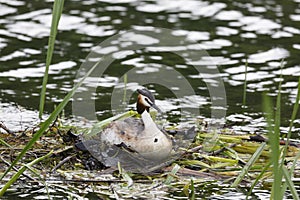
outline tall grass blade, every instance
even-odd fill
[[[0,197],[2,197],[9,187],[21,176],[28,167],[30,167],[35,164],[41,161],[50,156],[53,152],[53,150],[51,151],[47,154],[41,157],[34,160],[26,165],[22,166],[19,171],[15,174],[13,176],[3,187],[0,191]]]
[[[252,192],[254,188],[257,184],[260,179],[261,179],[264,174],[269,168],[271,166],[271,162],[269,162],[262,170],[258,176],[256,178],[254,182],[253,182],[249,191],[247,194],[246,200],[248,199]]]
[[[247,79],[248,65],[248,60],[246,60],[245,67],[245,78],[244,82],[243,95],[243,105],[245,108],[246,104],[246,98],[247,84]]]
[[[64,4],[64,0],[55,0],[54,3],[53,7],[52,20],[50,34],[48,42],[48,47],[46,61],[46,66],[43,79],[41,94],[40,98],[39,111],[39,117],[41,120],[43,114],[45,101],[46,91],[46,87],[48,80],[48,75],[49,67],[51,63],[53,53],[54,49],[55,40],[56,38],[59,21],[61,16]]]
[[[235,180],[233,184],[232,183],[231,187],[237,187],[239,183],[240,183],[251,167],[256,161],[259,157],[263,151],[266,145],[266,143],[262,143],[257,149],[255,153],[254,153],[246,164],[241,171],[239,175]]]
[[[289,188],[294,200],[298,200],[300,199],[297,190],[296,190],[292,180],[291,181],[291,177],[288,170],[285,166],[282,166],[283,175],[284,175],[286,182],[289,187]]]
[[[119,120],[128,118],[138,114],[136,111],[133,111],[131,110],[124,113],[117,115],[111,117],[94,124],[92,128],[87,130],[84,134],[85,135],[89,136],[93,136],[97,134],[107,126],[107,125],[116,120]]]
[[[127,78],[128,80],[127,72],[124,76],[124,88],[123,101],[124,107],[126,103],[126,98],[127,94],[126,96],[127,87],[127,82],[128,84],[127,80],[128,82]]]
[[[299,161],[300,155],[300,150],[295,157],[295,158],[291,167],[290,166],[289,175],[290,180],[293,176],[294,171],[297,164],[298,159]],[[284,195],[284,190],[285,192],[288,186],[287,182],[286,180],[283,184],[282,189],[283,187],[282,191],[283,191],[281,195],[282,200]],[[285,177],[286,179],[286,174]]]
[[[300,150],[295,157],[295,158],[292,165],[290,169],[290,175],[292,176],[296,166],[298,159],[299,161],[300,155]]]
[[[48,118],[41,126],[39,130],[35,133],[33,137],[26,145],[21,152],[17,157],[12,163],[6,171],[1,175],[0,180],[4,179],[3,178],[16,164],[25,154],[33,145],[43,134],[62,111],[72,97],[76,91],[82,84],[85,79],[91,74],[98,65],[101,60],[101,58],[85,75],[72,89],[65,97],[62,102],[58,105]]]
[[[7,143],[2,139],[0,137],[0,144],[2,144],[7,147],[10,148],[12,148],[12,146]]]
[[[192,178],[191,180],[191,185],[190,186],[191,194],[189,198],[191,200],[195,200],[196,194],[195,196],[195,191],[194,182]]]
[[[275,191],[281,189],[281,193],[284,193],[282,186],[283,173],[282,168],[284,163],[280,161],[280,153],[281,155],[280,146],[280,136],[281,110],[281,94],[282,76],[282,72],[280,75],[280,81],[279,83],[277,96],[276,103],[275,122],[273,138],[270,138],[271,156],[271,162],[273,159],[273,169],[276,169],[274,176],[273,186]],[[283,60],[281,64],[281,70],[283,67]],[[275,196],[279,193],[275,192],[274,194]],[[279,195],[278,198],[276,197],[275,199],[279,199],[280,197]],[[285,154],[283,154],[283,160],[285,156]],[[274,185],[274,184],[278,184],[276,185]]]
[[[126,180],[127,184],[127,187],[131,187],[133,184],[133,180],[130,176],[121,166],[120,162],[118,162],[118,166],[119,174],[121,175],[125,182]]]
[[[300,79],[299,77],[298,84],[298,88],[297,93],[296,100],[294,104],[292,115],[290,121],[289,128],[286,140],[286,143],[283,152],[283,154],[284,155],[286,155],[289,143],[290,138],[291,136],[293,124],[297,114],[299,106],[300,94]],[[295,158],[294,162],[290,169],[290,176],[291,178],[293,173],[296,165],[297,161],[300,157],[300,151]],[[284,192],[287,188],[287,182],[285,182],[282,187],[282,191],[281,198],[283,198],[284,194]],[[283,156],[281,163],[284,163],[284,159],[285,157]]]
[[[265,112],[267,123],[267,127],[268,131],[269,141],[271,152],[271,162],[273,166],[273,183],[272,188],[271,197],[275,199],[280,199],[281,190],[282,176],[282,172],[280,168],[279,161],[280,154],[279,145],[279,128],[277,127],[280,122],[276,121],[276,120],[280,119],[278,116],[278,110],[277,110],[275,119],[275,126],[273,130],[273,124],[272,119],[274,119],[274,117],[273,106],[269,97],[265,94],[263,96],[263,108]],[[277,106],[281,103],[279,102],[278,104],[278,97],[277,99]],[[280,91],[278,95],[280,96]]]
[[[290,121],[289,128],[287,136],[286,142],[283,153],[285,153],[282,155],[285,155],[286,154],[289,143],[290,136],[291,138],[293,124],[295,120],[299,107],[300,93],[300,79],[299,77],[298,83],[297,94],[295,102],[293,108],[292,115]],[[283,162],[284,160],[284,156],[282,161]]]

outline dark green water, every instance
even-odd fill
[[[262,94],[267,93],[274,101],[278,91],[278,84],[282,73],[282,132],[286,132],[294,103],[300,70],[299,60],[300,50],[300,5],[298,0],[284,1],[225,1],[169,0],[157,1],[121,0],[113,1],[90,0],[86,1],[66,1],[60,25],[51,68],[47,93],[46,113],[51,113],[53,109],[71,89],[85,59],[94,48],[97,56],[106,58],[114,53],[112,62],[101,76],[90,77],[78,93],[85,98],[76,98],[66,107],[65,116],[80,123],[80,117],[88,118],[96,113],[97,120],[105,119],[117,111],[112,104],[116,99],[112,99],[112,93],[118,88],[123,89],[122,75],[131,72],[126,85],[130,105],[123,109],[133,108],[135,99],[134,91],[143,84],[142,80],[158,77],[157,82],[145,82],[147,87],[155,94],[159,106],[163,108],[170,121],[186,120],[193,112],[209,119],[213,110],[219,110],[237,132],[264,133],[265,122],[262,112]],[[0,118],[10,129],[19,130],[37,123],[37,114],[41,84],[44,70],[51,15],[52,2],[18,1],[0,1],[0,106]],[[242,108],[246,61],[248,63],[246,108]],[[294,139],[299,137],[300,116],[298,115],[293,132]],[[193,92],[188,94],[182,86],[181,80],[186,80]],[[217,106],[212,108],[212,100],[219,95],[223,98]],[[119,57],[115,54],[129,46],[132,48]],[[83,105],[79,111],[74,113],[74,100],[79,105]],[[197,65],[209,69],[207,73],[197,71]],[[102,48],[104,41],[109,41],[106,45],[106,49],[95,49],[99,43]],[[121,35],[131,31],[135,33],[122,38]],[[89,92],[95,90],[93,94],[85,95],[84,90]],[[167,81],[167,85],[161,85],[161,80]],[[85,109],[86,104],[95,110]],[[185,58],[194,57],[188,63]],[[163,50],[156,47],[165,45]],[[283,69],[279,68],[283,59]],[[138,46],[140,50],[131,50]],[[177,93],[183,95],[178,98]],[[224,91],[225,96],[219,93]],[[178,52],[183,53],[179,57]],[[171,74],[175,71],[179,74]],[[182,110],[187,112],[182,114]]]
[[[263,131],[264,124],[261,101],[263,91],[275,98],[280,78],[280,70],[281,60],[284,59],[284,66],[282,72],[282,131],[286,132],[292,108],[295,99],[298,77],[300,73],[299,58],[300,43],[299,14],[299,6],[297,2],[290,1],[283,4],[279,1],[245,3],[241,1],[224,2],[218,1],[160,1],[156,2],[140,1],[119,1],[112,3],[104,1],[67,1],[65,6],[58,33],[52,69],[50,73],[47,95],[46,113],[50,113],[55,105],[60,102],[72,86],[81,64],[91,51],[95,47],[106,39],[111,40],[113,35],[123,33],[130,30],[137,31],[146,31],[150,34],[155,33],[163,28],[174,32],[174,37],[183,40],[182,47],[188,42],[200,45],[218,67],[218,71],[225,88],[225,102],[226,116],[229,123],[233,123],[236,131],[259,132]],[[30,2],[22,1],[1,2],[2,10],[0,25],[0,78],[2,115],[7,115],[2,120],[11,128],[17,129],[28,126],[37,121],[36,113],[38,109],[40,89],[43,75],[51,15],[51,3]],[[199,109],[202,116],[211,118],[211,92],[207,86],[213,78],[204,74],[200,77],[198,72],[181,57],[175,54],[177,50],[170,48],[164,51],[144,49],[130,53],[123,58],[114,60],[99,81],[91,80],[91,85],[96,86],[97,90],[94,99],[98,119],[103,119],[112,115],[111,108],[111,93],[127,70],[134,69],[136,75],[159,73],[161,66],[167,66],[178,72],[193,88],[194,96],[190,99],[191,94],[185,96],[188,100],[185,105],[178,105],[182,99],[172,93],[173,88],[169,88],[156,83],[146,85],[154,92],[160,105],[165,108],[170,116],[176,115],[182,109]],[[248,60],[247,95],[247,108],[242,108],[245,67],[246,59]],[[132,80],[128,79],[128,83],[131,93],[142,84],[130,85]],[[71,102],[66,109],[66,116],[73,115]],[[294,137],[298,136],[299,119],[295,123]],[[141,40],[136,43],[141,44],[145,38],[136,39],[132,34],[127,40]],[[181,87],[176,87],[177,78],[175,78],[169,81],[175,83],[175,88],[180,92]],[[247,126],[240,126],[239,121],[244,121]],[[101,57],[111,52],[101,52]],[[176,41],[176,46],[180,48],[180,42]],[[153,46],[150,41],[145,47]],[[129,103],[134,102],[134,95]],[[122,43],[115,39],[118,44]]]

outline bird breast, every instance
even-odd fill
[[[166,158],[170,155],[172,148],[172,143],[171,139],[158,129],[156,125],[152,120],[151,115],[147,112],[142,113],[142,120],[133,118],[129,118],[125,120],[117,121],[113,122],[102,132],[101,136],[101,140],[105,142],[108,145],[124,145],[130,149],[136,152],[146,159],[158,161]],[[150,115],[151,120],[152,121],[145,121],[150,119],[149,118]]]

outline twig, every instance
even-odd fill
[[[187,152],[195,153],[199,151],[199,150],[203,148],[203,147],[204,146],[201,145],[197,146],[188,150]]]
[[[226,176],[222,176],[214,173],[212,172],[204,172],[196,170],[194,170],[186,168],[180,168],[178,172],[177,173],[178,175],[189,176],[199,177],[204,178],[208,178],[219,179],[226,178]],[[171,167],[167,167],[162,171],[167,172],[168,172],[172,170],[172,168]]]
[[[1,128],[7,132],[9,134],[13,134],[14,132],[8,129],[3,123],[4,122],[0,122],[0,128]]]
[[[36,180],[30,176],[24,173],[22,175],[27,178],[33,181],[37,182],[37,180]],[[5,164],[8,166],[12,165],[1,156],[0,157],[0,158],[3,162]],[[18,169],[15,167],[13,167],[13,171],[14,169],[17,173]]]
[[[125,180],[115,179],[105,179],[101,180],[93,179],[78,179],[78,177],[75,179],[61,179],[63,178],[55,179],[46,179],[45,181],[50,183],[54,183],[53,182],[58,184],[67,183],[88,183],[86,184],[93,183],[105,183],[109,184],[116,183],[123,183],[127,182]],[[135,180],[134,182],[136,183],[151,184],[154,182],[150,180]],[[27,181],[33,183],[38,182],[39,181]]]
[[[52,172],[54,172],[65,163],[69,161],[69,160],[75,156],[76,155],[73,155],[69,156],[64,159],[55,166],[51,171]]]

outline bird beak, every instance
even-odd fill
[[[150,107],[152,107],[158,111],[159,113],[163,113],[162,112],[159,107],[155,104],[154,104]]]

